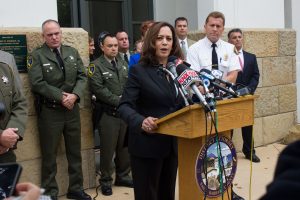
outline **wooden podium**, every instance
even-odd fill
[[[205,141],[206,128],[205,113],[201,105],[196,104],[184,108],[168,115],[162,118],[157,121],[158,127],[158,133],[175,136],[178,136],[178,164],[179,186],[179,200],[196,200],[203,199],[204,194],[201,191],[197,184],[195,176],[195,166],[198,154]],[[255,96],[250,95],[248,96],[225,100],[218,101],[216,106],[218,117],[218,131],[220,135],[224,135],[230,138],[231,130],[237,128],[254,124],[254,102]],[[208,134],[210,133],[211,122],[208,118]],[[224,199],[228,199],[227,191],[225,192],[223,198]],[[231,198],[231,188],[228,188],[230,200]],[[222,196],[215,198],[206,198],[209,199],[222,199]],[[211,133],[215,133],[214,128]]]

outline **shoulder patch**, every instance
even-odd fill
[[[31,68],[33,63],[32,56],[30,55],[28,56],[27,57],[27,68],[30,69]]]
[[[92,77],[95,71],[95,64],[91,63],[90,63],[88,67],[88,76],[91,77]]]

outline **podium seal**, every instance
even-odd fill
[[[208,140],[206,144],[201,148],[197,157],[195,169],[196,174],[196,180],[198,185],[200,189],[204,194],[206,196],[211,198],[221,196],[231,185],[235,175],[236,174],[237,162],[236,150],[231,140],[224,136],[219,136],[217,141],[216,135]]]

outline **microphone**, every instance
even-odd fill
[[[175,64],[175,67],[179,65],[179,64],[183,64],[187,66],[188,67],[192,66],[191,65],[185,61],[173,55],[171,56],[169,56],[168,59],[168,63],[171,62]]]
[[[176,78],[171,71],[170,71],[164,67],[159,67],[159,71],[160,70],[166,73],[171,77],[174,82],[175,86],[178,90],[181,96],[182,96],[186,106],[192,105],[193,103],[193,102],[190,98],[187,92],[178,82]],[[176,73],[176,70],[175,71]]]
[[[179,84],[176,78],[178,77],[178,75],[176,71],[176,67],[178,64],[182,64],[183,61],[175,56],[171,56],[168,58],[168,62],[166,66],[167,70],[168,70],[173,74],[175,78],[173,78],[174,81],[178,88],[180,88],[183,95],[187,100],[190,106],[191,105],[193,104],[193,102],[190,97],[188,93],[185,88],[183,88],[181,84]]]
[[[178,77],[178,75],[176,71],[176,66],[174,62],[168,62],[166,66],[167,69],[176,77]]]
[[[203,82],[208,88],[210,85],[210,84],[216,88],[221,90],[231,95],[231,96],[236,97],[238,96],[235,91],[231,88],[233,85],[233,84],[227,81],[220,79],[217,78],[213,75],[212,74],[210,70],[206,69],[201,69],[199,74],[201,78],[202,76]],[[226,85],[226,86],[230,88],[228,89],[220,85],[219,83],[222,83]],[[216,70],[214,71],[218,71],[220,70]]]
[[[243,96],[245,96],[251,94],[248,87],[245,87],[238,89],[235,91],[238,97]],[[228,98],[229,99],[233,97],[233,95],[230,95],[225,98]]]
[[[203,105],[206,112],[211,111],[209,106],[205,99],[205,98],[201,93],[195,84],[195,82],[199,82],[201,81],[196,71],[189,69],[186,65],[182,64],[179,64],[176,68],[177,75],[178,74],[180,74],[177,79],[180,84],[186,89],[189,87],[191,87],[191,88],[195,94],[200,100]]]
[[[235,85],[234,84],[228,81],[221,79],[221,78],[223,74],[220,70],[213,70],[211,71],[207,69],[204,68],[200,70],[200,74],[201,72],[209,75],[211,75],[209,76],[214,78],[212,78],[213,80],[226,85],[227,87],[231,87]]]

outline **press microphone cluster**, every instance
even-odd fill
[[[179,83],[180,84],[186,89],[190,87],[194,93],[200,101],[206,112],[211,111],[211,109],[207,102],[205,98],[201,93],[198,88],[196,84],[198,81],[198,83],[202,81],[201,80],[198,75],[196,71],[189,69],[186,65],[182,64],[180,64],[176,67],[176,71],[179,75],[177,79]]]
[[[180,85],[176,78],[177,77],[177,73],[176,76],[171,72],[172,71],[164,67],[160,67],[159,69],[166,73],[171,77],[174,82],[176,89],[177,89],[184,100],[186,106],[194,104],[193,103],[193,102],[189,96],[187,92],[182,86],[183,85]]]
[[[238,96],[234,90],[231,88],[235,85],[234,84],[225,80],[218,78],[215,76],[213,74],[210,70],[206,69],[201,69],[199,73],[199,77],[200,76],[202,81],[206,86],[212,90],[214,89],[218,89],[222,91],[226,94],[230,95],[234,97],[238,97]]]
[[[222,91],[222,93],[227,98],[231,98],[235,97],[242,96],[248,92],[244,90],[238,92],[233,90],[234,84],[222,79],[222,72],[218,70],[213,70],[211,71],[205,68],[200,70],[200,72],[197,72],[189,68],[190,64],[174,56],[170,56],[166,67],[161,67],[161,70],[168,74],[173,80],[180,94],[185,101],[186,106],[194,104],[190,97],[188,91],[190,88],[196,96],[200,101],[204,108],[206,112],[215,111],[215,102],[216,98],[222,99],[223,96],[220,98],[216,94],[218,93],[215,91]],[[202,85],[204,92],[201,93],[199,89],[198,90],[198,85]]]

